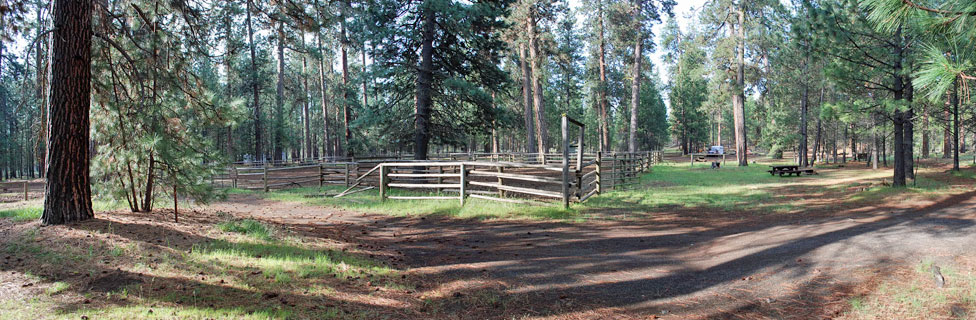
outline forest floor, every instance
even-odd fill
[[[975,168],[952,174],[941,160],[924,162],[914,188],[889,189],[890,170],[869,170],[862,163],[818,168],[820,175],[788,178],[770,177],[764,162],[745,168],[706,169],[677,159],[646,174],[639,187],[607,193],[568,210],[498,207],[476,202],[469,210],[453,204],[407,212],[412,203],[368,208],[369,191],[345,201],[314,196],[318,190],[299,189],[268,194],[235,192],[222,202],[182,210],[179,224],[172,221],[172,210],[161,209],[151,214],[104,209],[91,221],[65,226],[40,226],[36,220],[38,200],[0,203],[0,319],[31,317],[80,318],[406,318],[672,318],[676,319],[713,318],[973,318],[976,312],[976,207]],[[945,288],[935,287],[930,266],[939,265],[946,280]]]

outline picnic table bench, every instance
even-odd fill
[[[802,169],[797,165],[777,165],[775,166],[770,166],[771,170],[766,171],[773,175],[779,174],[781,177],[785,175],[788,176],[793,175],[800,176],[798,175],[803,174],[812,175],[818,173],[812,169],[806,168]]]

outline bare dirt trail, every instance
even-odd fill
[[[743,317],[810,318],[836,315],[847,307],[845,298],[853,288],[892,267],[916,264],[921,258],[938,260],[969,253],[976,244],[976,192],[967,192],[921,208],[894,211],[879,209],[843,217],[808,221],[761,219],[714,228],[698,225],[682,225],[630,221],[624,222],[604,221],[580,223],[464,220],[438,216],[416,217],[393,217],[266,200],[254,195],[235,195],[227,202],[211,205],[208,209],[280,223],[290,229],[312,236],[335,237],[356,241],[382,255],[395,266],[442,281],[428,285],[466,294],[465,284],[494,280],[510,298],[539,304],[540,313],[559,318],[658,316],[665,318],[736,318]]]

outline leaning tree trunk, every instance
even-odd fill
[[[53,13],[54,31],[52,56],[51,101],[49,116],[49,135],[44,209],[41,220],[45,224],[60,224],[93,218],[89,172],[89,136],[90,125],[89,118],[91,86],[92,1],[55,0]]]
[[[426,160],[428,152],[428,145],[430,137],[430,114],[432,107],[433,58],[433,42],[435,35],[435,25],[436,23],[435,14],[431,8],[425,6],[422,44],[421,53],[421,62],[418,70],[416,100],[415,137],[415,149],[414,156],[416,160]]]

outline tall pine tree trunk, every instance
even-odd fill
[[[950,122],[951,116],[950,108],[952,105],[952,96],[951,89],[947,96],[946,103],[943,110],[943,117],[945,120],[943,127],[943,151],[942,158],[947,159],[952,158],[952,133],[951,129],[952,125],[951,120]]]
[[[952,134],[952,148],[953,166],[952,170],[956,171],[960,171],[959,158],[959,114],[958,83],[958,77],[954,80],[950,99],[952,106],[952,125],[953,129]]]
[[[39,164],[38,170],[43,177],[46,166],[45,162],[46,160],[47,122],[48,103],[47,98],[47,78],[49,70],[49,65],[45,63],[44,52],[42,48],[44,41],[37,41],[36,54],[37,89],[36,93],[40,101],[39,108],[41,112],[40,119],[40,128],[38,136],[38,147],[39,151],[37,156]],[[38,5],[37,16],[37,22],[42,23],[42,11],[43,6]],[[38,28],[38,40],[41,36],[42,28]]]
[[[628,148],[628,152],[636,152],[637,144],[636,140],[638,120],[638,110],[640,99],[641,66],[643,58],[642,44],[643,40],[641,17],[642,5],[642,0],[635,1],[634,18],[637,23],[636,29],[638,33],[634,48],[634,54],[633,71],[631,89],[631,109]]]
[[[893,154],[894,158],[894,168],[892,186],[906,186],[904,142],[905,138],[904,134],[905,112],[896,109],[892,118],[894,134],[894,150]],[[894,83],[894,97],[895,101],[904,99],[904,84],[903,79],[900,74],[900,50],[896,50],[898,58],[895,64],[897,70]]]
[[[519,49],[520,67],[522,71],[522,98],[525,124],[526,134],[526,153],[537,153],[534,124],[532,101],[532,86],[531,82],[532,72],[528,65],[528,55],[525,42],[519,42]]]
[[[435,13],[428,3],[423,4],[423,20],[424,18],[421,53],[421,61],[418,70],[416,99],[415,138],[415,148],[414,155],[416,160],[426,160],[428,152],[428,145],[430,137],[430,114],[432,107],[433,58],[433,43],[435,35],[436,20]]]
[[[808,84],[804,81],[803,86],[802,96],[800,104],[800,136],[798,154],[798,165],[802,167],[808,167],[808,132],[807,134],[808,121],[807,117],[808,111],[808,100],[809,88]]]
[[[89,119],[91,84],[92,1],[55,0],[53,7],[54,35],[52,45],[51,108],[49,114],[49,136],[44,208],[41,219],[44,224],[60,224],[93,218],[89,172]]]
[[[363,103],[362,107],[364,108],[368,107],[368,91],[366,75],[367,70],[366,67],[367,58],[366,57],[366,46],[364,42],[363,47],[361,52],[362,62],[362,75],[363,73],[362,80],[362,99]]]
[[[283,22],[279,21],[277,28],[277,47],[276,51],[277,57],[277,77],[275,103],[274,117],[273,142],[274,146],[273,148],[274,152],[273,159],[277,161],[282,160],[283,146],[283,127],[284,99],[284,39]]]
[[[927,109],[928,104],[922,104],[922,143],[921,158],[928,158],[930,155],[930,136],[928,108]]]
[[[600,78],[599,85],[599,111],[600,151],[610,151],[608,110],[609,106],[607,95],[607,86],[608,86],[606,69],[607,65],[606,60],[606,47],[603,0],[598,0],[598,10],[599,28],[598,32],[599,44],[599,74]]]
[[[249,79],[251,83],[253,96],[254,137],[254,159],[263,162],[266,160],[263,143],[263,136],[262,113],[259,92],[259,83],[257,77],[258,69],[256,59],[256,49],[253,38],[253,24],[251,15],[252,7],[252,2],[247,0],[246,19],[251,68],[249,71]]]
[[[353,152],[350,144],[351,136],[351,130],[349,126],[350,121],[349,98],[349,89],[348,84],[349,80],[348,59],[348,40],[346,36],[345,13],[345,8],[347,4],[344,2],[340,2],[340,41],[342,76],[342,86],[341,90],[343,97],[342,106],[342,120],[344,128],[344,141],[339,143],[344,145],[345,157],[353,157]]]
[[[306,54],[302,53],[302,79],[304,92],[303,95],[303,121],[304,129],[303,133],[304,139],[304,158],[313,158],[313,151],[312,136],[310,128],[310,111],[311,97],[309,88],[307,71],[308,67]],[[300,32],[301,40],[302,50],[307,53],[304,30]]]
[[[818,115],[817,120],[815,138],[813,148],[813,153],[809,164],[812,165],[816,164],[818,157],[818,152],[823,148],[822,137],[822,120]],[[822,86],[820,96],[818,100],[818,106],[822,106],[825,90]]]
[[[497,118],[492,118],[491,137],[491,153],[496,154],[500,152],[500,144],[497,127]],[[497,106],[495,105],[496,101],[496,95],[494,91],[491,92],[492,106],[492,111],[496,110]]]
[[[736,155],[739,166],[748,166],[747,145],[747,134],[745,125],[744,102],[744,58],[745,46],[744,23],[744,0],[739,0],[738,9],[738,42],[736,68],[736,91],[734,95],[733,106],[734,127],[736,143]]]
[[[326,156],[331,157],[335,155],[332,143],[330,143],[331,139],[329,122],[329,109],[327,81],[325,68],[326,64],[325,60],[326,58],[322,39],[321,32],[317,32],[317,39],[318,49],[321,55],[319,62],[319,81],[321,96],[321,102],[323,125],[323,132],[324,152]],[[331,66],[331,62],[327,65]]]
[[[233,28],[230,15],[224,17],[222,26],[225,33],[225,56],[223,60],[225,72],[225,80],[226,84],[224,90],[225,98],[229,99],[234,95],[232,83],[232,71],[231,58],[235,51],[232,47],[231,40],[232,28]],[[228,125],[225,129],[226,140],[225,151],[229,161],[234,162],[236,158],[234,147],[234,137],[233,126]]]
[[[914,165],[914,106],[914,88],[910,78],[906,78],[905,98],[910,108],[905,112],[904,117],[903,130],[904,134],[903,141],[903,156],[905,177],[915,180]]]
[[[541,78],[542,71],[541,62],[542,57],[539,53],[537,34],[536,29],[535,8],[531,7],[528,17],[528,26],[529,48],[530,60],[532,72],[533,96],[533,100],[535,115],[535,125],[537,142],[540,157],[544,157],[544,155],[548,150],[548,136],[545,107],[543,93]]]

